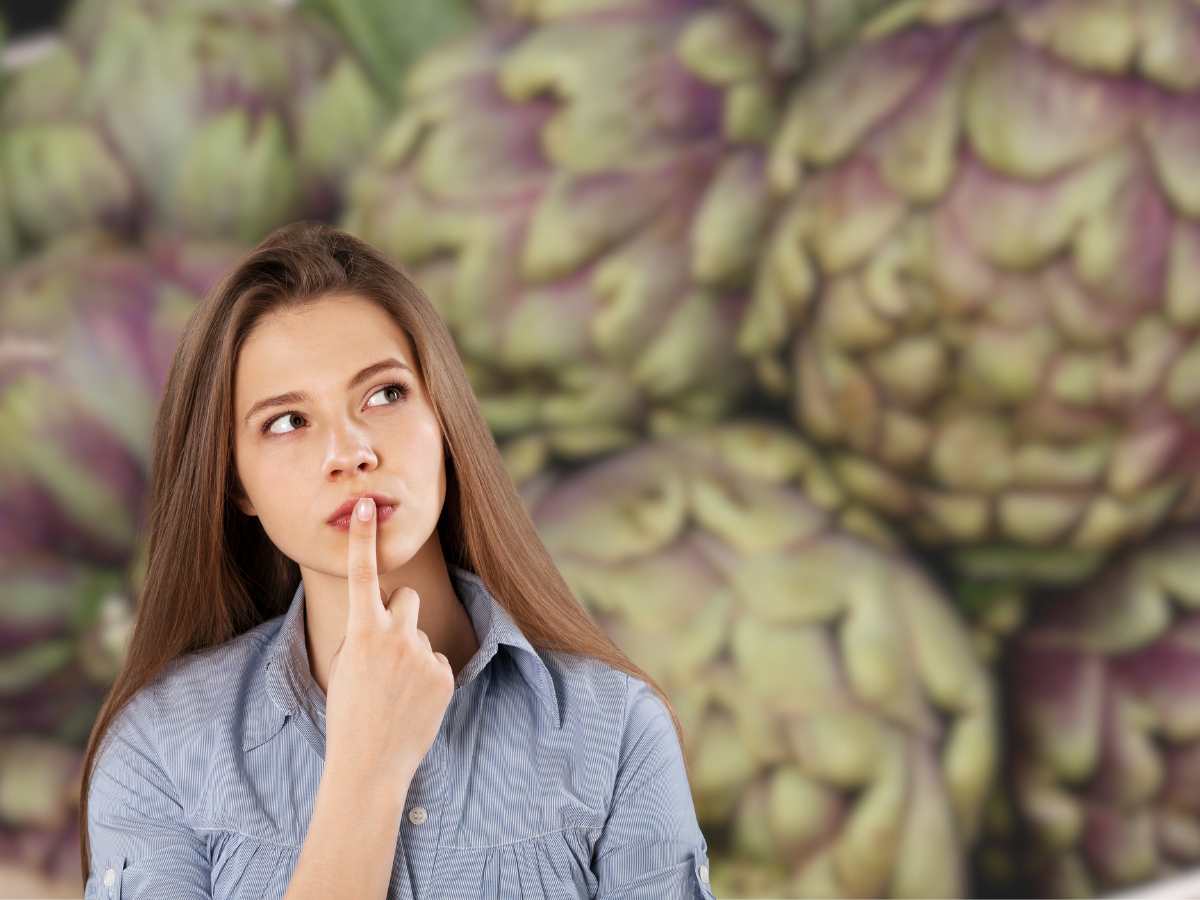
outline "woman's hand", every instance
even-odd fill
[[[326,699],[327,765],[331,762],[372,777],[372,783],[394,784],[398,790],[404,790],[432,744],[454,691],[454,673],[445,654],[433,651],[428,636],[417,627],[420,597],[411,587],[399,587],[384,599],[379,582],[376,558],[377,517],[373,500],[361,499],[350,519],[348,550],[348,604],[345,636],[332,658]],[[365,505],[370,515],[366,522],[358,515]]]

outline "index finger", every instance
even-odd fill
[[[382,620],[384,609],[377,569],[376,548],[377,518],[373,498],[362,498],[356,505],[350,517],[348,549],[348,596],[347,625],[368,624]],[[359,513],[365,503],[370,511],[370,517],[366,522],[360,518]]]

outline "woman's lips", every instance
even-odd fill
[[[377,510],[378,523],[381,525],[389,519],[394,511],[395,505],[380,505]],[[340,518],[335,520],[329,524],[333,527],[343,531],[349,531],[351,512]]]

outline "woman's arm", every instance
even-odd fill
[[[306,837],[284,900],[370,900],[386,898],[397,847],[400,824],[410,782],[406,780],[394,788],[382,785],[378,778],[363,779],[361,772],[340,766],[330,759],[322,775]]]
[[[87,821],[90,849],[90,865],[84,891],[85,900],[156,900],[165,896],[182,900],[209,900],[211,879],[206,842],[188,825],[186,814],[175,787],[161,763],[152,728],[153,715],[145,705],[146,697],[139,694],[121,711],[106,734],[89,783]]]
[[[680,744],[666,706],[644,681],[630,676],[627,688],[624,729],[612,803],[602,832],[594,848],[593,869],[599,883],[597,899],[650,900],[716,900],[710,885],[707,841],[699,828]]]

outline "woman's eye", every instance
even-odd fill
[[[368,406],[391,405],[396,402],[407,398],[409,391],[407,385],[400,383],[394,383],[382,387],[371,394],[368,400]],[[304,419],[300,414],[290,411],[266,421],[262,428],[262,433],[279,435],[289,433],[285,431],[275,430],[271,427],[278,422],[287,421],[293,418]],[[371,404],[369,399],[388,391],[396,391],[398,395],[397,401],[380,404]]]

